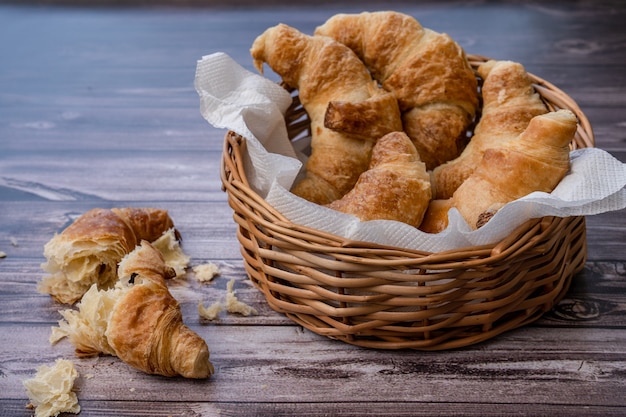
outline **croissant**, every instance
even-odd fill
[[[570,166],[569,145],[577,131],[577,118],[571,111],[563,109],[534,117],[522,134],[515,139],[502,144],[498,147],[486,150],[480,164],[470,177],[456,190],[449,200],[432,200],[419,230],[431,233],[438,233],[447,227],[447,211],[454,206],[472,228],[476,229],[486,222],[505,204],[536,191],[551,192],[568,172]]]
[[[120,281],[112,288],[100,291],[95,284],[87,291],[78,305],[79,310],[69,309],[60,312],[63,317],[53,335],[55,341],[67,336],[75,347],[77,357],[93,356],[101,353],[116,356],[126,363],[146,373],[167,376],[182,376],[188,378],[207,378],[214,372],[206,342],[183,323],[180,306],[168,290],[165,280],[175,275],[173,269],[167,266],[161,253],[144,240],[136,249],[123,258],[119,266]]]
[[[481,117],[475,128],[473,136],[468,144],[459,157],[435,168],[430,175],[433,186],[433,198],[438,199],[446,199],[451,197],[454,192],[471,174],[480,162],[486,149],[496,146],[513,139],[520,135],[534,116],[544,114],[549,111],[532,86],[532,81],[522,64],[510,61],[499,61],[491,60],[480,65],[477,71],[484,81],[482,88],[483,105]]]
[[[358,14],[337,14],[316,29],[314,34],[328,36],[346,45],[360,57],[371,72],[373,77],[380,82],[385,89],[394,93],[398,100],[402,116],[403,129],[413,141],[428,170],[458,156],[465,143],[466,132],[474,117],[478,104],[477,80],[462,48],[447,35],[424,28],[412,17],[398,12],[383,11],[371,13],[365,12]]]
[[[340,198],[354,186],[360,174],[367,169],[375,141],[386,133],[402,129],[398,104],[394,96],[378,87],[366,68],[356,55],[344,45],[325,37],[306,35],[285,24],[280,24],[267,30],[255,39],[250,51],[257,69],[263,73],[263,63],[267,63],[289,87],[298,89],[299,98],[311,121],[311,154],[305,165],[306,170],[305,177],[297,182],[291,190],[296,195],[319,204],[325,204]],[[330,106],[328,121],[330,128],[325,125],[326,113]]]
[[[415,146],[404,132],[392,132],[382,137],[373,148],[371,162],[368,170],[361,174],[354,188],[340,199],[330,203],[328,207],[343,212],[355,215],[364,221],[371,220],[397,220],[416,227],[420,224],[431,197],[430,179],[423,162],[421,162]]]
[[[59,302],[69,304],[76,303],[93,284],[97,284],[99,288],[111,288],[117,280],[117,264],[123,257],[134,249],[142,239],[154,241],[170,229],[175,234],[173,222],[165,210],[150,208],[115,208],[111,209],[95,208],[83,214],[61,233],[54,236],[44,247],[44,255],[48,260],[41,266],[49,275],[43,278],[38,285],[38,290],[43,293],[48,293]]]

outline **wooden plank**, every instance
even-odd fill
[[[178,20],[170,19],[170,10],[145,10],[140,14],[120,11],[116,13],[97,13],[89,9],[73,9],[73,19],[59,13],[50,13],[50,9],[10,9],[4,15],[7,39],[17,39],[23,47],[9,50],[7,70],[12,77],[6,81],[13,82],[31,74],[17,71],[26,64],[37,64],[25,53],[37,46],[24,37],[16,36],[21,26],[15,23],[23,22],[45,46],[67,45],[64,60],[57,60],[54,54],[39,53],[39,59],[53,65],[50,69],[74,69],[69,75],[80,74],[80,69],[86,65],[96,81],[101,74],[109,74],[103,82],[84,85],[85,77],[68,77],[68,81],[82,87],[79,91],[88,94],[102,85],[111,88],[122,82],[127,91],[137,89],[140,82],[151,81],[170,87],[181,87],[180,82],[191,80],[196,59],[220,48],[252,68],[248,50],[254,38],[266,28],[280,22],[288,23],[308,33],[337,11],[352,12],[361,11],[361,6],[341,6],[321,9],[304,7],[297,15],[287,9],[250,11],[256,17],[251,21],[244,21],[245,17],[239,10],[197,10],[178,13]],[[561,68],[579,68],[581,78],[586,75],[583,71],[590,66],[589,56],[593,57],[595,66],[623,64],[619,53],[623,40],[621,31],[607,23],[602,9],[588,8],[569,11],[563,8],[546,8],[510,5],[504,14],[503,7],[484,5],[477,7],[459,5],[435,8],[405,5],[394,9],[415,15],[425,26],[451,34],[470,53],[479,53],[499,59],[511,59],[527,63],[531,72],[542,65],[553,65],[555,75],[559,71],[553,64],[558,63]],[[579,27],[582,22],[594,28],[594,40],[581,39]],[[164,31],[168,36],[169,43],[179,46],[161,54],[165,47],[155,42]],[[98,24],[98,31],[92,31],[87,39],[72,38],[69,34],[84,30]],[[186,70],[187,77],[159,77],[150,75],[175,70],[179,75],[182,68]],[[614,22],[618,22],[625,13],[621,8],[614,8]],[[478,31],[468,21],[490,22]],[[110,77],[120,72],[123,67],[125,77]],[[98,36],[106,37],[107,43],[100,43]],[[49,84],[42,87],[49,89],[55,87]],[[44,30],[46,37],[37,36]],[[84,48],[97,44],[99,48]],[[135,42],[127,43],[129,36]],[[504,27],[508,36],[503,35]],[[140,56],[133,52],[143,52]]]
[[[418,352],[366,350],[319,336],[292,326],[192,326],[209,344],[216,374],[205,382],[147,375],[134,370],[114,357],[74,359],[71,344],[65,341],[51,347],[48,343],[49,326],[14,324],[1,325],[6,339],[0,370],[3,374],[3,398],[18,399],[24,396],[21,380],[32,376],[37,366],[52,362],[59,357],[72,359],[82,377],[78,381],[79,398],[91,401],[181,401],[195,402],[214,401],[226,402],[323,403],[348,401],[368,403],[373,397],[388,402],[460,402],[464,403],[574,405],[621,407],[626,405],[620,376],[626,364],[626,334],[621,330],[599,329],[521,329],[477,346],[449,352]]]
[[[601,417],[624,416],[624,407],[599,406],[581,407],[577,405],[511,404],[482,404],[455,402],[426,403],[417,401],[393,402],[382,401],[357,403],[346,401],[338,403],[317,402],[301,403],[269,403],[208,401],[200,402],[170,401],[166,402],[146,402],[141,400],[129,401],[80,401],[81,416],[100,417],[109,417],[113,415],[123,415],[127,417],[145,417],[149,409],[149,416],[211,416],[248,417],[253,416],[290,417],[298,415],[313,417],[335,416],[340,417],[388,416],[405,417],[447,417],[454,415],[485,417],[496,417],[521,415],[528,416],[570,417],[574,415],[580,417]],[[24,409],[24,400],[8,400],[3,402],[3,409],[0,416],[27,415]]]
[[[588,260],[603,260],[612,259],[624,261],[624,254],[626,254],[626,225],[624,221],[624,210],[591,216],[586,217],[588,252]]]
[[[130,200],[140,194],[142,199],[154,201],[169,199],[193,201],[205,199],[224,199],[220,190],[219,167],[220,154],[212,156],[206,153],[194,151],[186,154],[161,153],[116,151],[105,155],[101,152],[93,156],[82,150],[77,152],[69,151],[55,159],[55,153],[19,155],[6,161],[3,165],[1,185],[31,193],[50,200]],[[49,176],[49,172],[57,172],[59,175]],[[97,181],[93,181],[95,176],[99,177]]]

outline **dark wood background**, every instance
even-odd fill
[[[8,255],[0,261],[0,416],[31,416],[23,380],[33,376],[37,367],[61,357],[74,360],[81,377],[76,381],[82,416],[234,416],[497,415],[596,416],[626,415],[626,224],[623,211],[588,217],[588,264],[576,277],[567,299],[535,324],[468,348],[438,353],[378,351],[358,348],[310,333],[269,309],[244,272],[230,210],[220,184],[219,167],[224,132],[209,126],[199,114],[199,100],[193,86],[196,61],[207,54],[221,50],[252,70],[248,49],[257,34],[282,21],[308,33],[335,13],[393,9],[414,15],[424,26],[449,34],[470,53],[522,62],[529,71],[556,84],[575,99],[593,124],[597,146],[626,162],[626,5],[621,1],[529,2],[338,2],[322,6],[309,3],[205,3],[203,7],[128,7],[95,7],[56,5],[48,1],[29,4],[0,3],[0,250]],[[170,288],[182,305],[185,321],[207,341],[217,373],[208,381],[192,381],[144,375],[112,357],[76,359],[67,340],[52,347],[48,342],[51,327],[59,320],[58,305],[35,289],[42,276],[43,244],[91,207],[153,206],[168,209],[181,233],[192,265],[210,262],[220,265],[223,275],[210,284],[200,284],[190,275]],[[214,323],[199,319],[196,309],[198,301],[208,304],[223,296],[228,280],[235,278],[238,297],[258,309],[259,316],[245,317],[223,314]]]

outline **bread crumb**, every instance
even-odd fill
[[[199,316],[205,319],[210,320],[215,320],[218,316],[220,312],[224,310],[223,304],[219,301],[212,303],[208,308],[203,306],[202,302],[198,302],[198,310]]]
[[[6,258],[7,254],[5,252],[1,251],[0,252],[0,258]]]
[[[217,276],[221,274],[221,272],[218,266],[212,263],[208,263],[204,264],[198,265],[192,268],[196,278],[200,282],[209,282],[213,280]]]
[[[10,243],[11,241],[12,246],[16,247],[19,246],[18,243],[17,239],[15,237],[11,236],[10,239]]]
[[[238,300],[233,289],[235,279],[231,279],[227,285],[227,292],[224,303],[219,301],[215,302],[208,307],[203,306],[202,302],[198,302],[198,312],[201,317],[210,320],[216,319],[221,311],[225,310],[229,313],[240,314],[244,316],[257,315],[258,313],[254,308]]]
[[[136,389],[133,387],[134,388],[130,388],[129,391],[131,392],[135,392]]]
[[[63,412],[72,413],[76,414],[80,412],[80,408],[76,394],[72,390],[75,381],[79,375],[71,361],[62,359],[57,359],[54,365],[50,367],[46,365],[39,366],[35,378],[23,381],[23,384],[27,391],[30,402],[29,407],[35,407],[35,417],[44,417],[55,416]]]
[[[246,316],[253,315],[257,315],[258,313],[254,308],[238,300],[235,295],[233,288],[235,280],[233,279],[227,283],[226,307],[226,311],[230,313],[235,313],[240,314]]]

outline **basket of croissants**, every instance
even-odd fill
[[[335,15],[308,36],[283,23],[268,29],[253,42],[251,54],[257,69],[267,65],[282,78],[282,85],[292,93],[293,102],[284,119],[291,138],[310,135],[312,144],[303,175],[290,189],[293,194],[313,203],[356,216],[361,220],[395,220],[436,235],[447,227],[448,211],[455,207],[474,230],[481,227],[504,205],[533,191],[552,191],[569,169],[569,150],[595,146],[590,123],[574,101],[554,85],[526,71],[522,64],[466,54],[450,36],[424,28],[415,18],[395,11]],[[528,220],[499,242],[434,253],[349,239],[290,221],[251,189],[243,165],[246,139],[230,130],[225,137],[221,176],[238,229],[237,233],[247,274],[272,308],[313,332],[359,346],[382,349],[444,350],[472,345],[537,320],[564,296],[574,275],[582,269],[586,258],[585,217],[545,217]]]

